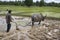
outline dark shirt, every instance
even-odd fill
[[[9,24],[11,24],[9,23],[13,20],[11,20],[11,15],[12,14],[8,13],[6,15],[6,23]]]

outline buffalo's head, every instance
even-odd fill
[[[42,21],[44,21],[44,19],[45,19],[47,15],[46,15],[42,17]]]

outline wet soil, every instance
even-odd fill
[[[15,18],[15,21],[17,23],[17,26],[18,26],[19,30],[16,30],[14,29],[14,31],[11,31],[9,33],[6,33],[6,32],[0,32],[0,40],[60,40],[60,21],[57,20],[45,19],[46,20],[41,22],[41,24],[40,25],[38,25],[38,22],[35,23],[33,27],[31,26],[31,23],[30,24],[28,24],[31,20],[29,17],[14,17]],[[16,25],[12,23],[12,25],[15,26],[11,30],[15,27],[16,27]],[[2,17],[4,19],[4,17]],[[28,24],[27,26],[26,24]],[[0,24],[1,24],[1,23]],[[2,26],[2,25],[1,26]],[[26,25],[26,26],[25,25]],[[3,28],[2,29],[3,29]],[[6,29],[5,30],[6,30]]]

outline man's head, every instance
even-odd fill
[[[8,10],[8,13],[11,13],[11,10]]]

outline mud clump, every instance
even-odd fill
[[[0,36],[0,40],[2,40],[3,38],[4,40],[60,40],[60,21],[56,21],[56,20],[45,20],[43,23],[40,24],[39,26],[35,26],[33,28],[30,26],[31,28],[29,29],[29,27],[23,27],[24,28],[23,30],[16,30],[14,32],[6,33],[5,34],[2,33]],[[6,39],[4,39],[5,37]],[[26,29],[28,29],[26,30]],[[27,31],[27,30],[29,30]],[[6,35],[5,34],[6,34]]]
[[[60,37],[60,26],[59,26],[59,22],[58,22],[58,25],[56,21],[55,22],[54,21],[52,22],[52,21],[48,21],[48,23],[46,21],[45,24],[40,26],[40,27],[34,27],[29,32],[30,35],[32,35],[32,36],[30,36],[30,38],[33,36],[33,40],[35,38],[35,40],[60,40],[59,36]],[[50,23],[48,24],[48,23]],[[47,27],[47,26],[49,26]],[[46,24],[47,23],[47,24]]]

